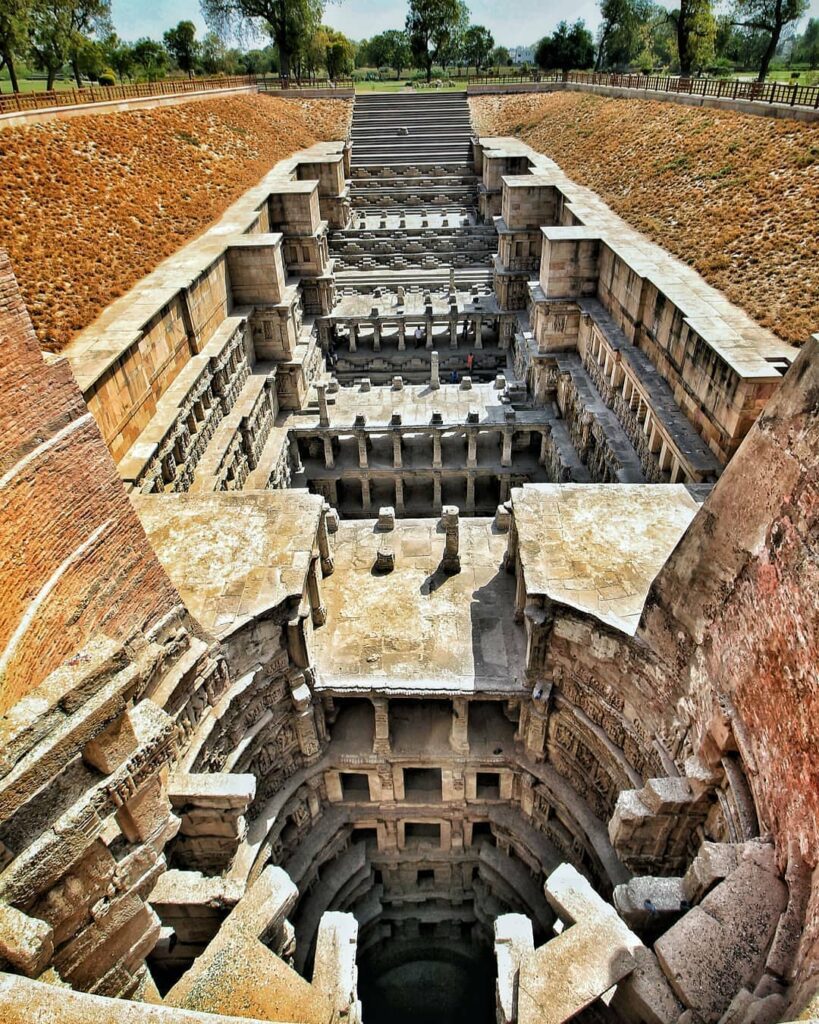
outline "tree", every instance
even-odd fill
[[[7,67],[13,92],[20,92],[16,72],[15,60],[27,48],[31,9],[30,0],[0,0],[0,70]]]
[[[457,15],[450,27],[446,38],[441,40],[441,44],[438,50],[437,58],[445,70],[449,65],[458,65],[464,61],[464,39],[469,26],[469,10],[464,0],[458,0],[457,7]]]
[[[681,77],[690,77],[693,67],[701,68],[713,58],[716,33],[716,22],[711,5],[711,0],[681,0],[680,9],[672,12],[669,16],[676,30],[677,44]]]
[[[474,65],[476,70],[489,63],[494,44],[494,40],[490,31],[483,26],[470,25],[464,34],[463,45],[464,56],[468,65]]]
[[[148,81],[155,81],[163,75],[168,63],[168,54],[163,45],[157,41],[147,38],[142,38],[133,45],[133,55],[134,63],[142,68]]]
[[[498,46],[493,49],[490,58],[490,63],[499,71],[500,67],[508,67],[511,63],[511,59],[509,51],[505,46]]]
[[[59,0],[49,0],[49,2],[38,3],[32,14],[30,25],[30,53],[36,68],[46,73],[47,78],[46,89],[52,91],[57,73],[61,71],[67,61],[71,44],[71,23],[69,6]]]
[[[325,65],[330,79],[334,80],[351,72],[354,66],[355,58],[355,51],[352,42],[342,33],[334,29],[325,27],[325,31],[327,39],[325,46]]]
[[[603,68],[622,67],[629,65],[640,50],[643,42],[643,30],[652,15],[652,4],[646,0],[600,0],[601,23],[598,35],[598,47],[595,67],[599,70]]]
[[[193,22],[184,19],[175,26],[164,33],[164,39],[165,47],[175,61],[179,69],[187,73],[192,80],[199,53],[199,44],[196,38],[196,28]]]
[[[749,29],[766,33],[768,37],[767,45],[762,55],[757,78],[758,82],[764,82],[771,61],[776,52],[784,28],[802,17],[808,7],[808,0],[735,0],[735,11],[737,23]]]
[[[206,75],[214,75],[225,70],[226,48],[218,35],[213,32],[208,32],[200,45],[199,62]]]
[[[110,33],[102,42],[103,50],[108,64],[116,73],[121,83],[127,77],[132,78],[134,66],[133,47],[128,43],[123,41],[114,33]]]
[[[372,66],[394,68],[399,79],[403,69],[409,66],[412,59],[412,53],[406,32],[399,30],[388,30],[372,38],[368,43],[366,49],[367,62]]]
[[[793,52],[793,61],[801,63],[807,63],[812,70],[819,66],[819,18],[811,18],[806,27],[804,33],[795,40]]]
[[[406,30],[412,54],[418,66],[425,70],[427,82],[431,81],[433,64],[442,57],[457,29],[462,13],[458,0],[410,0],[406,23]]]
[[[542,70],[559,69],[563,71],[588,68],[593,65],[595,57],[593,37],[582,20],[578,20],[570,27],[565,21],[561,21],[553,34],[540,40],[535,51],[535,61]]]
[[[263,29],[267,30],[278,48],[281,75],[286,77],[290,75],[294,55],[312,36],[320,24],[325,5],[324,0],[200,0],[201,10],[208,25],[221,36]]]

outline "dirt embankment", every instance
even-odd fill
[[[470,101],[477,130],[484,135],[515,135],[557,162],[572,179],[595,190],[620,216],[690,265],[758,321],[789,342],[800,344],[819,329],[819,125],[641,100],[623,100],[573,93],[475,97]]]
[[[0,246],[7,249],[43,349],[58,351],[118,296],[186,242],[201,232],[249,187],[257,182],[277,161],[312,143],[346,137],[352,104],[338,100],[286,100],[263,95],[247,94],[137,112],[93,115],[0,131]]]

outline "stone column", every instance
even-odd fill
[[[379,697],[372,699],[374,710],[374,730],[373,753],[384,756],[389,756],[391,752],[389,730],[388,699]]]
[[[482,338],[482,316],[479,315],[474,318],[475,330],[475,349],[483,349]]]
[[[373,343],[374,351],[380,351],[381,345],[381,327],[380,322],[376,321],[373,324]]]
[[[466,509],[468,513],[474,514],[475,510],[475,477],[471,474],[467,474],[466,479]]]
[[[293,436],[290,441],[289,446],[290,459],[293,473],[301,473],[304,469],[301,459],[297,439]]]
[[[431,389],[436,390],[440,388],[439,365],[439,356],[437,351],[433,351],[431,354],[431,372],[430,385]]]
[[[327,469],[334,469],[334,457],[332,439],[330,436],[324,435],[323,440],[325,467]]]
[[[317,536],[322,573],[325,577],[330,575],[334,570],[334,562],[331,551],[329,534],[327,526],[327,517],[331,509],[329,504],[325,502],[322,509]]]
[[[458,348],[458,317],[457,312],[454,316],[450,315],[449,322],[450,347],[454,348]]]
[[[329,415],[326,394],[326,385],[322,384],[316,384],[316,390],[318,398],[319,412],[319,421],[321,426],[325,427],[329,426]]]
[[[467,468],[477,468],[477,431],[473,430],[467,430]]]
[[[505,429],[502,434],[502,443],[501,466],[509,468],[512,464],[512,443],[513,433],[511,429]]]
[[[433,320],[432,307],[427,305],[426,312],[426,349],[432,349],[434,343],[433,334]]]
[[[510,492],[510,479],[509,475],[502,475],[500,478],[500,503],[503,503],[509,500]]]
[[[437,430],[433,430],[433,468],[438,469],[442,468],[441,439],[441,433]]]
[[[406,347],[406,324],[403,319],[398,322],[397,328],[398,332],[398,351],[404,351]]]
[[[327,495],[327,500],[333,505],[337,507],[338,503],[337,482],[334,478],[330,480],[326,481]]]
[[[397,513],[401,514],[405,511],[404,500],[403,479],[398,475],[395,480],[395,507]]]
[[[307,668],[310,663],[308,644],[304,626],[305,621],[309,613],[305,608],[301,608],[287,623],[287,643],[290,660],[299,668]]]
[[[362,505],[363,511],[370,511],[371,507],[371,497],[370,480],[366,476],[361,479],[362,489]]]
[[[441,565],[444,572],[451,574],[460,573],[461,565],[459,551],[459,509],[455,506],[445,506],[442,511],[443,524],[445,529],[445,549]]]
[[[394,431],[392,436],[393,448],[393,458],[394,468],[398,469],[402,468],[402,436],[400,431]]]
[[[367,436],[364,431],[358,431],[356,435],[357,437],[358,449],[359,467],[363,469],[368,467]]]
[[[322,626],[326,622],[327,614],[326,606],[323,601],[320,583],[319,558],[312,558],[307,577],[307,585],[312,617],[313,626]]]
[[[453,698],[453,710],[449,740],[450,746],[455,753],[466,756],[469,754],[468,731],[468,711],[469,703],[465,698]]]
[[[308,686],[304,681],[304,676],[300,676],[301,683],[291,689],[291,697],[295,712],[294,721],[297,736],[301,752],[306,758],[314,759],[319,755],[321,750],[317,732],[311,692]]]
[[[349,326],[349,351],[354,354],[357,350],[358,332],[358,324],[352,322]]]
[[[541,441],[539,457],[539,465],[545,466],[548,460],[550,449],[551,427],[546,427],[541,432]]]
[[[435,473],[433,477],[433,508],[436,512],[440,511],[442,506],[441,485],[441,481],[440,474]]]

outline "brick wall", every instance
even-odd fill
[[[117,475],[116,468],[64,360],[45,364],[5,252],[0,253],[0,461],[0,712],[38,685],[50,671],[100,630],[119,640],[159,619],[180,599],[151,549]]]

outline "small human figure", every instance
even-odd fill
[[[474,361],[474,355],[471,351],[467,356],[466,364],[467,366],[467,372],[471,375],[473,369]]]
[[[417,348],[421,347],[421,343],[424,337],[422,329],[420,325],[418,325],[415,330],[414,334],[415,342],[415,347]]]
[[[459,376],[457,370],[453,369],[450,376],[450,383],[455,384],[459,383]]]
[[[534,688],[533,694],[533,699],[537,701],[542,697],[543,691],[542,686],[539,685]]]

